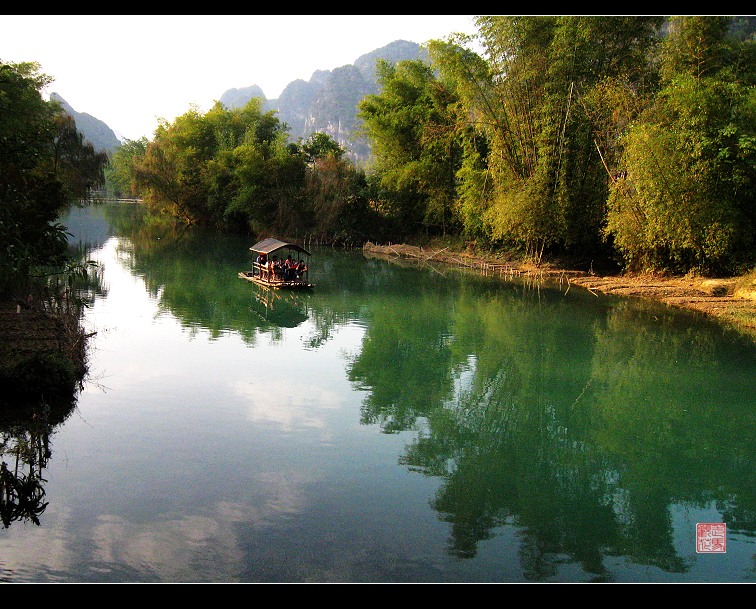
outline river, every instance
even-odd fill
[[[193,231],[177,234],[146,221],[139,204],[123,203],[74,210],[65,220],[74,242],[99,264],[100,277],[82,321],[90,332],[89,374],[73,408],[34,428],[29,421],[2,422],[2,461],[13,469],[20,445],[45,446],[30,466],[40,485],[36,516],[7,518],[0,532],[0,576],[4,582],[171,583],[433,583],[668,583],[756,582],[754,457],[756,349],[751,341],[699,315],[644,301],[595,294],[569,286],[486,277],[473,271],[415,262],[398,263],[339,249],[312,247],[310,280],[317,285],[309,292],[271,292],[236,277],[251,265],[250,238]]]

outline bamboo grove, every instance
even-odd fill
[[[376,64],[379,93],[361,99],[356,112],[373,153],[366,167],[354,166],[330,136],[320,133],[294,143],[287,142],[287,128],[255,98],[245,108],[229,110],[218,103],[204,115],[195,109],[159,126],[152,141],[128,142],[114,155],[108,173],[110,184],[144,198],[150,208],[186,222],[255,234],[312,235],[329,242],[395,241],[444,236],[492,249],[516,251],[536,259],[552,254],[612,260],[627,270],[661,270],[674,272],[737,273],[753,266],[756,223],[756,109],[753,18],[706,16],[483,16],[476,19],[478,51],[473,51],[472,38],[455,35],[427,42],[428,60]]]

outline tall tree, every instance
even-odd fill
[[[371,140],[375,164],[373,169],[391,213],[408,233],[423,231],[444,234],[451,228],[458,229],[458,222],[455,212],[456,188],[456,173],[462,161],[462,149],[457,130],[456,98],[450,89],[435,76],[431,67],[420,60],[402,61],[395,65],[380,60],[376,67],[381,93],[364,97],[358,106],[358,117],[362,119],[365,132]]]
[[[730,18],[708,17],[682,17],[672,19],[661,57],[662,89],[640,117],[628,129],[624,137],[623,178],[615,183],[611,194],[607,228],[626,264],[630,268],[715,273],[737,271],[739,264],[753,264],[753,246],[756,241],[756,177],[753,170],[756,159],[756,93],[753,85],[756,77],[753,58],[756,47],[753,40],[733,40],[728,35]]]
[[[457,84],[457,90],[476,126],[488,140],[487,173],[491,186],[483,216],[483,226],[492,241],[518,247],[538,257],[547,247],[581,251],[600,245],[608,176],[595,140],[594,130],[581,101],[596,85],[611,77],[620,77],[636,84],[647,76],[646,53],[654,41],[660,18],[489,16],[476,19],[488,65],[452,45],[430,47],[442,73],[449,73]]]
[[[43,100],[41,92],[53,79],[41,73],[38,63],[0,63],[0,189],[0,291],[7,297],[23,291],[27,293],[30,285],[41,285],[50,267],[60,268],[68,262],[66,228],[55,221],[66,206],[88,198],[92,189],[103,184],[103,170],[107,163],[107,155],[95,151],[76,130],[73,120],[62,112],[58,104]]]
[[[299,154],[292,154],[286,143],[286,128],[272,112],[262,113],[262,101],[255,97],[245,107],[229,110],[218,102],[205,115],[193,108],[170,124],[162,123],[156,131],[154,140],[147,146],[144,157],[135,169],[137,184],[143,191],[145,201],[153,209],[166,212],[188,224],[203,224],[225,229],[257,232],[293,228],[300,219],[301,195],[305,179],[305,158]]]
[[[145,136],[137,140],[127,140],[114,151],[109,165],[105,172],[107,193],[113,198],[139,198],[140,194],[135,183],[134,172],[135,165],[145,156],[148,141]]]

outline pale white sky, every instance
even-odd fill
[[[308,82],[315,70],[331,70],[354,62],[360,56],[400,39],[422,44],[430,39],[443,39],[453,32],[476,33],[472,15],[27,15],[0,15],[0,61],[11,63],[38,61],[42,72],[55,79],[45,93],[57,92],[75,111],[87,113],[105,122],[118,136],[134,140],[144,136],[151,140],[159,118],[172,121],[195,104],[204,112],[229,89],[259,85],[268,99],[276,99],[288,83],[299,78]]]

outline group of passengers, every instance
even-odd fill
[[[291,281],[300,280],[309,268],[301,258],[298,262],[292,259],[292,255],[288,255],[286,259],[282,262],[274,254],[269,260],[266,253],[260,253],[256,260],[262,278],[271,281]]]

